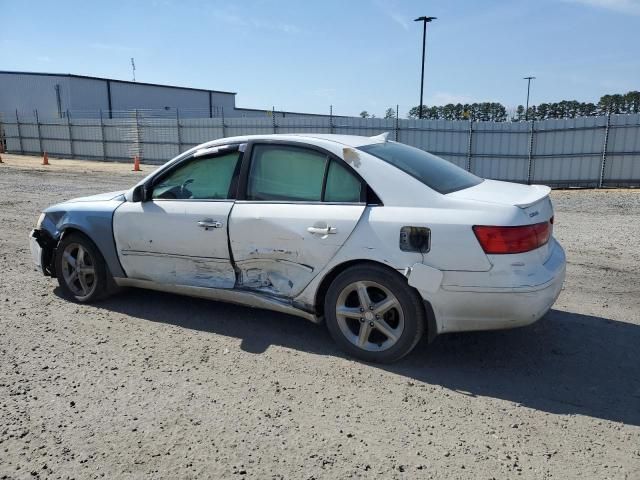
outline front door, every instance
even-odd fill
[[[125,202],[114,213],[114,236],[120,261],[129,278],[147,280],[165,284],[220,288],[233,288],[236,280],[228,249],[228,220],[234,201],[230,186],[239,162],[240,152],[235,151],[200,157],[192,157],[160,177],[151,188],[150,200],[142,202]]]
[[[354,175],[343,161],[313,149],[273,143],[252,145],[250,151],[251,158],[247,176],[244,198],[236,202],[230,217],[230,241],[234,260],[240,273],[237,286],[283,297],[296,297],[333,257],[351,234],[365,209],[364,183]]]

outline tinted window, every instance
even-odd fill
[[[153,187],[152,198],[157,199],[229,199],[229,189],[238,161],[240,153],[236,151],[227,154],[211,158],[195,158],[180,166],[170,173]]]
[[[247,199],[254,200],[317,201],[321,200],[323,178],[327,156],[309,149],[279,145],[254,145],[253,150],[247,189]]]
[[[419,180],[434,190],[444,194],[467,188],[482,183],[482,179],[441,158],[419,149],[395,142],[386,142],[359,147],[359,149],[375,156],[387,162]]]
[[[336,161],[332,161],[329,167],[326,184],[324,200],[328,202],[360,202],[361,196],[361,181],[353,175],[347,168]]]

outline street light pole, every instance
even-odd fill
[[[436,17],[431,17],[423,16],[413,20],[417,22],[422,20],[423,24],[423,36],[422,57],[421,80],[420,94],[419,113],[419,119],[423,119],[423,100],[424,78],[425,52],[426,50],[426,24],[438,18]]]
[[[528,119],[529,100],[530,94],[530,90],[531,80],[535,79],[537,77],[531,76],[527,76],[529,77],[524,77],[522,78],[528,81],[527,92],[526,106],[525,115],[525,121],[529,120]]]

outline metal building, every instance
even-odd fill
[[[225,115],[235,116],[235,92],[230,92],[117,80],[114,79],[66,74],[0,71],[0,111],[30,114],[36,110],[43,116],[48,117],[52,116],[63,117],[67,111],[72,112],[75,117],[92,117],[102,111],[105,116],[111,118],[119,112],[137,109],[171,113],[175,114],[177,108],[184,117],[211,117],[220,116],[223,111]]]

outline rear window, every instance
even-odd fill
[[[358,149],[370,154],[396,167],[417,179],[439,193],[445,194],[475,186],[484,180],[443,159],[419,149],[395,142],[386,142],[363,146]]]

